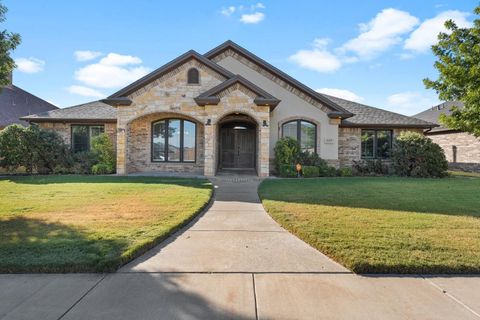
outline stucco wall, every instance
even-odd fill
[[[330,124],[330,120],[327,115],[326,110],[320,106],[315,106],[303,99],[298,95],[287,89],[279,83],[258,72],[248,65],[246,61],[242,62],[231,56],[226,55],[218,58],[221,60],[215,60],[219,65],[236,74],[239,74],[281,100],[279,104],[270,115],[270,158],[274,157],[273,149],[277,140],[281,137],[281,125],[287,119],[313,119],[317,126],[317,152],[323,159],[338,160],[338,125],[334,124]]]
[[[434,142],[440,145],[444,151],[448,161],[453,163],[453,146],[456,146],[457,151],[456,154],[456,162],[461,163],[480,163],[480,139],[473,136],[467,133],[459,132],[451,132],[453,133],[435,134],[429,134],[428,137]]]

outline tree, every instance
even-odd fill
[[[441,115],[440,122],[450,128],[471,133],[479,138],[480,135],[480,19],[475,19],[472,28],[460,28],[450,19],[444,24],[449,33],[440,33],[438,36],[439,42],[431,48],[438,60],[434,64],[435,68],[439,71],[439,76],[437,80],[424,79],[425,86],[429,89],[433,89],[439,94],[439,98],[444,101],[460,101],[464,103],[465,107],[461,109],[454,107],[451,116]],[[480,15],[480,5],[474,9],[475,14]]]
[[[13,70],[16,66],[14,61],[9,54],[19,45],[21,41],[21,36],[17,33],[13,33],[6,30],[0,31],[0,86],[10,85],[10,77]],[[6,18],[6,13],[8,10],[0,1],[0,23],[5,22]]]

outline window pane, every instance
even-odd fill
[[[89,143],[89,141],[88,126],[83,126],[76,125],[72,126],[72,147],[74,152],[79,152],[88,151]]]
[[[283,125],[283,131],[282,129],[283,135],[283,137],[290,137],[296,140],[297,140],[297,121],[291,121],[293,122],[289,122]]]
[[[184,131],[183,135],[184,139],[183,148],[184,146],[183,153],[183,160],[186,161],[195,161],[195,135],[196,127],[195,123],[193,123],[189,121],[184,121]]]
[[[152,159],[156,161],[165,161],[165,140],[166,136],[165,133],[166,125],[165,121],[159,121],[153,125],[152,140],[152,145],[153,143],[152,150]]]
[[[363,158],[373,158],[374,156],[374,139],[375,131],[371,130],[362,130],[361,141],[361,154]]]
[[[300,142],[302,151],[316,152],[315,147],[315,143],[316,135],[315,137],[316,126],[313,124],[308,122],[302,121],[301,120]]]
[[[391,140],[392,142],[391,136],[392,132],[388,130],[384,130],[382,131],[377,131],[377,158],[388,158],[390,154],[391,146]]]
[[[180,120],[169,120],[168,123],[169,123],[168,128],[168,161],[180,161]]]

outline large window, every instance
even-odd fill
[[[362,158],[378,158],[382,159],[389,158],[392,145],[392,130],[377,130],[369,129],[367,130],[362,130],[361,137],[361,154]]]
[[[95,137],[103,133],[104,133],[104,125],[71,125],[71,140],[72,140],[71,144],[74,152],[82,152],[90,150],[91,140]]]
[[[196,146],[196,124],[187,120],[177,119],[166,119],[153,123],[152,128],[152,161],[157,162],[195,162]]]
[[[302,151],[316,152],[316,143],[317,129],[316,125],[308,121],[302,120],[295,120],[283,124],[282,129],[282,137],[291,137],[298,141],[299,141]]]

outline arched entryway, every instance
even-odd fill
[[[258,132],[257,123],[250,116],[241,114],[233,114],[225,117],[219,122],[218,129],[218,171],[223,172],[234,171],[232,172],[256,173],[257,165],[257,140]]]

